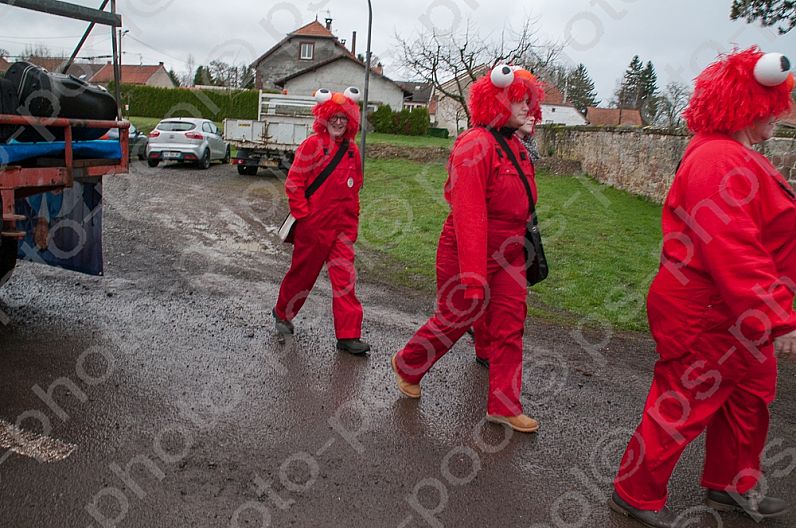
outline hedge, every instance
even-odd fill
[[[121,85],[122,105],[130,105],[125,114],[134,116],[160,118],[171,117],[203,117],[219,122],[226,118],[257,119],[259,99],[259,90],[218,91],[210,90],[192,90],[184,88],[161,88],[132,85]],[[113,86],[108,88],[113,93]]]
[[[427,108],[418,107],[412,110],[404,109],[398,112],[394,112],[388,105],[383,105],[369,115],[369,121],[373,126],[375,132],[420,136],[426,135],[429,125],[429,116]]]

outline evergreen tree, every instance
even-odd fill
[[[618,108],[639,108],[639,101],[641,94],[641,78],[643,69],[643,65],[638,56],[636,54],[632,59],[624,75],[622,82],[618,91],[615,95]]]
[[[193,81],[193,85],[213,85],[214,81],[209,71],[205,66],[199,65],[196,70]]]
[[[732,4],[730,16],[733,20],[744,17],[748,23],[758,20],[765,26],[770,26],[779,23],[778,30],[781,35],[796,27],[796,3],[792,0],[733,0]]]
[[[639,95],[636,108],[640,110],[643,119],[645,123],[651,123],[655,121],[658,113],[659,93],[657,85],[657,76],[651,61],[648,61],[641,73],[639,79]]]
[[[590,77],[584,64],[580,63],[575,69],[571,71],[567,77],[566,98],[572,105],[582,113],[585,114],[587,106],[597,106],[599,101],[596,97],[596,92],[594,87],[594,83]]]
[[[172,69],[168,70],[168,74],[172,81],[176,87],[180,87],[181,83],[179,77],[176,72]]]

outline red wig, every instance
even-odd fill
[[[505,126],[511,115],[510,104],[528,99],[529,115],[535,117],[538,123],[541,119],[541,102],[544,96],[544,92],[541,83],[527,70],[501,65],[497,65],[494,70],[475,82],[471,87],[469,97],[469,106],[472,125],[477,126],[487,126],[498,128]],[[503,75],[514,75],[509,84],[504,87],[496,86],[493,80],[495,69],[504,69]],[[511,70],[511,74],[507,74],[507,68]],[[509,78],[505,77],[507,83]]]
[[[769,82],[762,84],[758,76],[758,62],[764,55],[755,45],[747,49],[723,56],[700,73],[696,80],[694,92],[683,115],[690,130],[696,133],[701,132],[731,134],[747,128],[757,120],[766,118],[777,117],[789,111],[791,107],[791,91],[793,87],[793,74],[786,73],[789,67],[787,59],[781,56],[775,57],[781,63],[780,72],[775,72],[782,80],[776,84]]]
[[[352,88],[348,88],[345,94],[339,92],[331,94],[331,96],[324,101],[317,104],[313,107],[312,112],[316,117],[313,126],[314,132],[318,134],[328,134],[327,126],[333,115],[344,114],[348,119],[345,137],[350,140],[353,140],[359,130],[360,118],[360,108],[353,98],[347,95]]]

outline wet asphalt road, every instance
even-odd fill
[[[655,355],[652,341],[645,335],[616,335],[603,328],[589,332],[528,321],[524,389],[527,411],[542,422],[538,435],[519,435],[484,422],[487,373],[473,361],[470,338],[463,339],[426,379],[421,401],[402,399],[394,387],[388,359],[429,315],[433,303],[429,293],[390,289],[378,272],[363,265],[358,291],[365,307],[365,337],[375,349],[368,359],[335,352],[328,280],[323,276],[296,322],[297,336],[283,345],[275,340],[269,314],[290,255],[275,237],[275,226],[286,212],[281,182],[272,176],[241,177],[230,167],[214,165],[208,172],[172,167],[150,169],[137,163],[131,173],[106,180],[106,276],[99,278],[23,263],[0,294],[11,322],[0,330],[0,419],[75,448],[66,459],[47,463],[0,449],[0,526],[9,527],[355,526],[360,527],[629,527],[635,525],[604,507],[618,459],[640,414]],[[771,449],[765,454],[771,492],[796,499],[796,368],[791,364],[781,367],[779,397],[772,410]],[[688,526],[752,527],[754,522],[732,513],[716,519],[700,505],[701,442],[688,448],[670,485],[670,507],[687,514]],[[796,527],[796,512],[768,526]]]

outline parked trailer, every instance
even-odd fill
[[[10,277],[17,261],[19,241],[28,237],[32,240],[39,238],[35,245],[41,250],[47,250],[46,244],[54,242],[50,235],[58,226],[53,224],[56,219],[48,218],[48,224],[34,234],[31,229],[19,229],[17,224],[39,225],[32,219],[18,212],[25,209],[24,199],[57,190],[63,201],[64,191],[73,188],[76,183],[82,185],[95,185],[101,182],[103,176],[110,173],[118,174],[128,172],[128,121],[79,120],[55,118],[38,118],[14,115],[0,115],[0,125],[20,125],[56,128],[64,128],[63,152],[51,153],[35,158],[28,158],[20,162],[0,163],[0,209],[2,213],[2,228],[0,232],[0,285],[4,284]],[[113,159],[84,157],[75,160],[74,150],[77,143],[72,140],[73,128],[119,129],[119,137],[118,158],[114,154]],[[75,220],[67,220],[70,229],[78,238],[80,252],[91,252],[93,244],[102,244],[79,221],[96,222],[98,210]],[[14,144],[0,145],[0,160],[12,159],[15,149],[30,148],[25,144]],[[60,259],[64,267],[76,269],[74,265],[69,264],[70,258]],[[74,247],[60,253],[59,257],[70,257]],[[37,260],[47,264],[62,265],[42,258]],[[98,142],[114,144],[116,142]]]
[[[10,278],[18,257],[88,273],[102,274],[101,229],[101,184],[104,174],[128,172],[129,122],[120,120],[119,101],[120,69],[117,57],[117,28],[122,26],[121,16],[116,11],[115,1],[106,12],[108,1],[104,0],[99,10],[58,0],[0,0],[1,4],[91,23],[67,62],[62,66],[61,73],[67,72],[95,25],[109,26],[112,45],[115,87],[116,120],[100,119],[68,119],[47,113],[47,117],[35,117],[15,106],[29,104],[4,91],[0,100],[0,128],[4,131],[0,150],[0,286]],[[21,127],[40,131],[58,131],[57,137],[64,141],[7,142],[7,127]],[[73,140],[75,131],[79,135],[87,128],[119,130],[117,141],[84,142]],[[38,98],[59,101],[57,93],[44,85],[36,92]]]
[[[255,175],[259,168],[275,168],[288,170],[293,161],[296,149],[312,132],[313,117],[312,108],[317,103],[313,97],[266,93],[261,91],[259,98],[258,120],[224,119],[224,139],[237,148],[237,153],[231,161],[237,168],[240,175]]]

